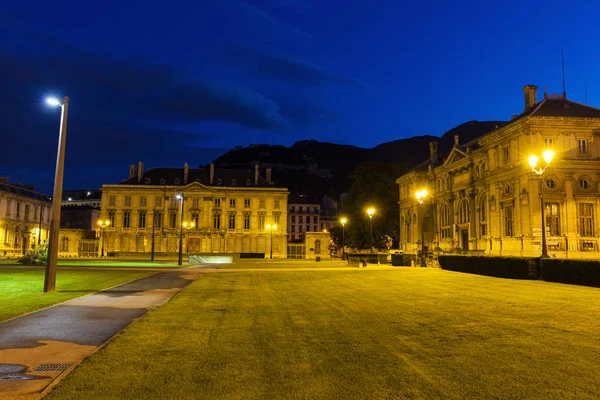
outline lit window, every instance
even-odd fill
[[[586,190],[590,188],[590,184],[588,179],[584,177],[585,178],[580,178],[579,182],[579,186],[581,189]]]
[[[550,231],[550,236],[559,236],[560,234],[559,203],[546,203],[545,205],[546,229]]]
[[[215,198],[214,201],[214,207],[220,207],[221,201],[221,199],[217,198]]]
[[[265,199],[260,199],[260,201],[259,208],[264,209],[265,207]]]
[[[162,205],[162,197],[160,196],[156,196],[155,199],[155,206],[157,207],[161,207]]]
[[[555,144],[555,139],[552,137],[547,137],[545,138],[544,139],[544,146],[546,149],[550,149],[554,148]]]
[[[250,213],[245,213],[244,216],[244,229],[249,230],[250,228]]]
[[[138,229],[139,228],[141,228],[142,229],[146,227],[146,212],[140,212],[139,217]]]
[[[219,212],[215,212],[213,215],[213,228],[216,229],[220,229],[221,227],[221,215]]]
[[[125,211],[123,215],[123,228],[130,228],[130,213],[129,211]]]
[[[155,228],[161,229],[162,227],[162,212],[156,212],[156,213],[154,216],[154,220]]]
[[[460,204],[459,217],[459,223],[461,224],[470,222],[470,212],[469,201],[465,199],[463,199]]]
[[[447,239],[451,238],[450,219],[450,212],[448,204],[444,204],[441,208],[440,213],[440,234],[442,239]],[[409,214],[407,221],[407,227],[408,225],[407,233],[407,237],[410,237],[410,227],[411,219]]]
[[[487,233],[487,197],[483,196],[479,204],[479,219],[480,233],[480,237],[484,237]]]
[[[509,146],[506,146],[502,148],[503,154],[503,162],[504,164],[508,164],[510,161],[510,153]]]
[[[131,196],[125,196],[125,206],[131,206]]]
[[[593,213],[593,203],[579,203],[578,207],[579,219],[579,232],[580,236],[585,237],[590,237],[594,236],[594,228]]]
[[[244,199],[244,207],[246,208],[250,208],[250,199]]]
[[[230,213],[229,216],[229,228],[230,230],[234,230],[235,228],[235,220],[236,214],[234,213]]]
[[[547,178],[545,182],[546,186],[550,189],[552,189],[556,188],[556,181],[552,178]]]
[[[144,196],[140,197],[140,207],[146,207],[146,198],[147,197]]]
[[[229,203],[229,207],[231,208],[235,208],[236,206],[236,200],[234,199],[230,199]]]
[[[512,237],[513,235],[513,207],[511,206],[505,206],[504,209],[504,236],[508,237]]]
[[[578,139],[578,146],[579,154],[582,155],[587,155],[588,153],[587,139]]]

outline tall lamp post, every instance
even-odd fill
[[[101,242],[101,257],[104,257],[104,253],[105,233],[105,229],[110,225],[110,221],[108,220],[103,220],[99,219],[97,223],[100,229],[100,233],[102,237]]]
[[[57,98],[47,98],[46,103],[54,107],[59,106],[62,108],[59,136],[58,147],[52,203],[47,259],[44,284],[44,292],[55,292],[56,272],[58,249],[61,205],[63,181],[67,126],[69,98],[64,95],[62,103]]]
[[[266,229],[270,231],[270,259],[273,259],[273,231],[277,229],[277,225],[276,224],[272,225],[268,224],[266,225]]]
[[[542,253],[540,258],[549,258],[547,250],[546,238],[545,223],[545,215],[543,195],[543,191],[542,176],[545,171],[549,166],[554,156],[554,152],[550,150],[547,150],[542,153],[542,157],[545,162],[545,166],[536,167],[540,158],[536,155],[531,155],[528,160],[533,172],[537,175],[539,183],[539,191],[541,212],[542,248]]]
[[[345,224],[347,223],[347,219],[342,217],[340,221],[342,225],[342,257],[344,260],[345,250]]]
[[[424,201],[428,193],[426,189],[419,190],[415,194],[417,200],[420,205],[421,211],[421,267],[426,267],[425,257],[424,234]]]
[[[373,253],[373,245],[372,226],[372,218],[375,212],[375,209],[373,208],[369,208],[367,211],[368,217],[369,215],[370,227],[370,252]]]
[[[181,205],[180,208],[180,221],[179,242],[178,264],[178,266],[182,265],[183,235],[183,226],[184,197],[183,193],[176,196],[177,199],[180,200]]]

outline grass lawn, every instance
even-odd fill
[[[153,274],[153,272],[121,271],[69,271],[61,270],[57,271],[56,292],[44,294],[43,289],[45,271],[41,269],[7,269],[0,269],[0,321],[4,320],[74,298],[85,295],[126,282]]]
[[[259,272],[212,273],[193,283],[168,303],[148,315],[84,362],[60,383],[47,399],[151,399],[403,399],[596,399],[600,397],[600,289],[542,282],[516,281],[430,269],[397,268],[384,271],[367,270],[263,273]]]

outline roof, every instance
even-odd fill
[[[44,194],[19,186],[3,182],[0,182],[0,192],[4,192],[14,194],[19,196],[42,201],[51,202],[50,197]]]
[[[212,186],[217,187],[221,186],[232,187],[274,187],[273,183],[259,176],[258,185],[255,184],[255,172],[248,169],[223,169],[215,168],[213,183],[210,185],[210,173],[209,166],[205,168],[189,168],[187,183],[198,182],[206,186]],[[184,168],[153,168],[144,172],[140,183],[136,177],[127,179],[120,183],[124,185],[169,185],[180,186],[184,185]]]
[[[318,200],[316,196],[292,194],[290,194],[289,197],[288,201],[288,205],[303,204],[309,204],[313,205],[314,204],[319,205],[320,203]]]

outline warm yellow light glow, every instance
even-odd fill
[[[326,233],[327,233],[327,229],[324,229],[323,232]]]
[[[535,155],[531,155],[528,159],[529,165],[532,167],[530,168],[535,168],[538,162],[539,158]]]
[[[545,162],[549,164],[552,160],[554,156],[554,152],[551,150],[545,150],[542,154],[542,156]]]
[[[347,219],[345,218],[341,218],[340,223],[341,221],[342,225],[345,225],[347,223]]]
[[[98,226],[102,228],[107,227],[110,225],[110,221],[109,220],[105,220],[99,219],[97,222]]]
[[[372,217],[374,215],[375,211],[375,209],[374,208],[370,208],[367,211],[367,215],[368,213],[369,217]]]
[[[266,227],[267,230],[275,230],[277,229],[277,225],[276,224],[270,225],[272,224],[267,224]]]

